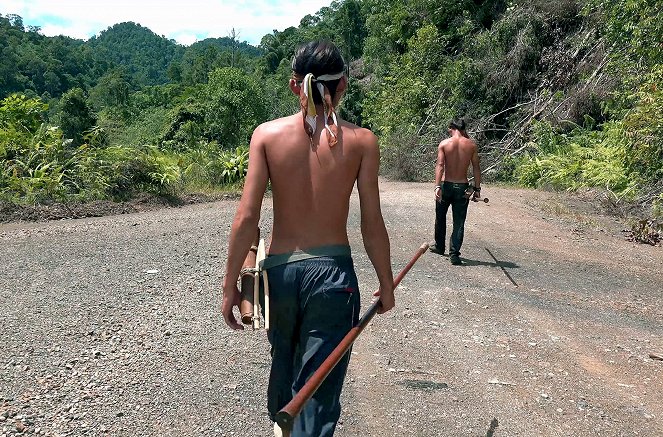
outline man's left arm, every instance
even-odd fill
[[[444,173],[445,165],[445,159],[444,150],[441,142],[438,147],[438,152],[436,164],[435,177],[435,197],[438,202],[441,198],[441,189],[440,185]]]

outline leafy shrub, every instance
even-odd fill
[[[38,98],[30,99],[21,95],[14,95],[0,101],[0,157],[2,161],[2,173],[0,191],[4,199],[18,199],[24,202],[41,202],[62,199],[72,196],[85,199],[98,197],[103,193],[107,185],[104,175],[98,170],[93,150],[86,144],[73,148],[70,140],[64,140],[62,131],[57,127],[48,126],[41,121],[47,108]]]
[[[243,179],[246,175],[248,168],[248,149],[239,147],[233,152],[225,152],[222,161],[223,170],[221,173],[222,178],[225,183],[234,183]]]
[[[549,124],[541,122],[534,128],[534,140],[531,144],[531,152],[521,157],[521,163],[517,166],[515,174],[521,184],[526,186],[539,187],[545,186],[558,189],[576,190],[583,187],[600,187],[610,190],[620,197],[634,194],[633,190],[639,181],[631,177],[626,164],[627,144],[619,134],[616,126],[610,125],[605,126],[604,131],[589,131],[578,128],[568,135],[555,133]]]
[[[122,146],[112,146],[98,152],[98,159],[104,172],[108,177],[108,195],[114,198],[127,199],[140,192],[147,192],[157,194],[175,194],[182,189],[181,158],[175,153],[161,151],[153,146],[134,147]]]
[[[183,172],[185,185],[191,189],[208,189],[224,185],[234,184],[240,181],[245,177],[248,167],[248,148],[244,147],[239,147],[232,151],[221,150],[216,143],[209,143],[201,146],[198,150],[191,151],[184,156],[184,167]]]
[[[646,183],[651,184],[663,180],[663,86],[663,63],[645,77],[643,83],[636,92],[627,96],[634,103],[632,109],[626,113],[622,122],[624,134],[629,140],[629,152],[626,159],[630,171],[641,176]]]
[[[65,138],[72,140],[72,146],[76,147],[82,145],[84,132],[88,131],[97,124],[97,119],[88,105],[86,97],[83,90],[79,88],[72,88],[63,95],[59,103],[59,113],[57,117],[59,126],[64,134]]]

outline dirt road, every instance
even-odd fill
[[[593,213],[579,201],[557,194],[487,187],[483,194],[491,198],[490,204],[470,204],[463,251],[464,266],[451,266],[448,259],[428,252],[397,289],[397,309],[375,319],[355,345],[344,393],[343,413],[337,436],[603,436],[663,435],[663,362],[649,357],[663,352],[663,249],[626,242],[616,222]],[[227,238],[236,200],[102,218],[0,226],[0,436],[20,433],[53,436],[138,436],[269,436],[272,430],[265,414],[265,386],[269,365],[268,348],[263,332],[230,332],[219,317],[219,288]],[[394,270],[398,272],[422,242],[431,240],[433,225],[433,192],[429,184],[382,182],[382,205],[392,243]],[[358,201],[355,195],[349,220],[350,236],[365,303],[377,283],[360,239]],[[265,200],[263,230],[270,226],[270,199]]]

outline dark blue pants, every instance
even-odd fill
[[[434,237],[436,246],[440,250],[444,250],[445,246],[446,232],[446,216],[450,205],[452,209],[453,229],[450,239],[449,248],[449,254],[459,256],[464,236],[464,227],[469,203],[469,199],[465,197],[465,191],[469,188],[469,183],[459,183],[443,182],[441,190],[441,200],[436,205],[435,236]]]
[[[270,289],[270,329],[267,334],[271,345],[272,362],[268,391],[268,410],[273,421],[278,411],[288,403],[353,326],[358,323],[360,305],[358,285],[351,257],[346,256],[322,257],[298,261],[267,269]],[[340,396],[350,357],[348,352],[322,384],[295,420],[291,437],[332,437],[341,411]]]

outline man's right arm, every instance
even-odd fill
[[[362,145],[364,151],[357,179],[357,183],[360,199],[361,221],[361,230],[365,248],[377,274],[380,286],[380,298],[382,305],[378,312],[383,313],[394,307],[395,303],[393,285],[393,275],[391,266],[390,245],[388,236],[381,211],[378,182],[378,175],[380,155],[377,139],[372,133],[367,132],[365,144]]]
[[[441,142],[438,146],[438,151],[436,163],[435,176],[435,190],[434,188],[435,195],[435,199],[439,201],[441,198],[441,189],[440,185],[444,174],[445,166],[445,159],[444,150],[443,146],[444,142]]]
[[[440,185],[444,173],[445,165],[445,158],[443,145],[442,141],[438,146],[438,151],[436,164],[435,177],[435,184],[436,186]]]
[[[250,145],[248,170],[246,176],[242,195],[232,226],[229,240],[226,269],[223,280],[223,292],[222,313],[227,324],[234,329],[244,329],[238,322],[233,314],[233,307],[239,305],[240,297],[237,282],[243,262],[254,238],[258,225],[263,197],[267,186],[269,174],[265,153],[264,140],[260,125],[254,132]]]

